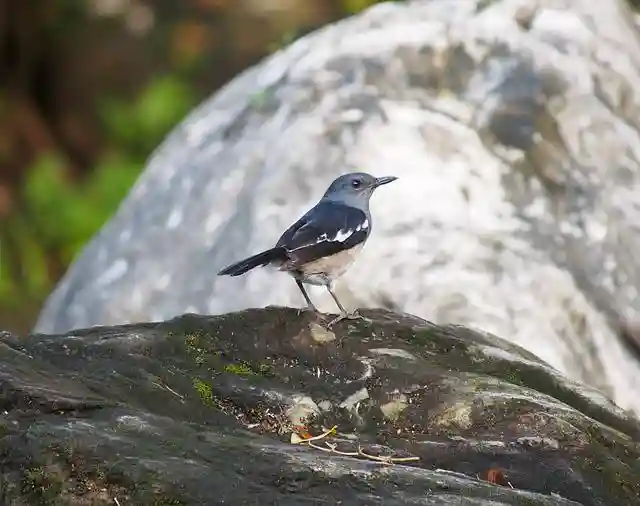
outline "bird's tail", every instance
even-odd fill
[[[286,250],[281,247],[275,247],[247,258],[228,266],[220,271],[217,275],[222,275],[239,276],[258,266],[265,266],[270,263],[276,261],[282,261],[286,260]]]

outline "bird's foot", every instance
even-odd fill
[[[300,316],[306,313],[315,314],[321,314],[316,307],[306,307],[304,308],[297,308],[297,315]]]
[[[361,315],[358,310],[354,310],[354,311],[350,313],[346,312],[342,313],[337,317],[330,321],[326,326],[330,327],[339,322],[346,319],[353,320],[366,320],[366,318]]]

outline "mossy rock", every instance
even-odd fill
[[[413,316],[382,311],[365,311],[366,320],[344,321],[327,330],[321,317],[306,311],[273,307],[215,316],[186,315],[167,322],[92,328],[58,336],[34,335],[24,338],[0,333],[1,379],[0,401],[5,412],[0,438],[1,504],[83,505],[88,504],[184,505],[217,504],[308,504],[603,505],[640,505],[640,423],[591,388],[566,378],[530,353],[499,338],[460,326],[437,326]],[[335,434],[312,442],[292,443],[335,427]]]

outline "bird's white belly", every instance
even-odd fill
[[[301,281],[313,285],[324,285],[343,275],[353,263],[357,255],[363,247],[362,243],[352,248],[327,257],[322,258],[306,264],[299,269],[302,273]]]

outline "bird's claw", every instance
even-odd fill
[[[341,314],[337,317],[330,321],[326,326],[330,327],[339,322],[346,319],[352,320],[367,319],[361,315],[358,311],[359,310],[354,310],[353,312],[349,313],[346,312]]]

